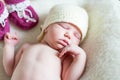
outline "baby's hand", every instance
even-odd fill
[[[61,52],[60,54],[59,52],[59,57],[61,57],[65,54],[67,53],[68,54],[72,55],[73,58],[75,58],[78,54],[79,56],[81,48],[79,46],[75,45],[70,45],[64,48],[63,49]]]
[[[6,33],[4,37],[4,40],[5,44],[9,44],[15,46],[18,42],[18,38],[15,32],[15,34],[10,33]]]

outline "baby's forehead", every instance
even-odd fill
[[[80,33],[81,35],[81,32],[79,28],[75,25],[71,23],[65,22],[57,22],[54,24],[60,24],[61,26],[65,26],[70,27],[74,29]]]
[[[74,27],[72,24],[65,22],[58,22],[56,23],[64,26],[73,27]]]

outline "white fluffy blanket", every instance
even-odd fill
[[[28,42],[38,42],[36,41],[36,37],[40,32],[40,28],[39,30],[40,24],[42,24],[51,7],[55,5],[56,4],[64,3],[71,4],[77,4],[85,8],[87,11],[89,15],[89,30],[87,36],[85,40],[81,45],[85,50],[87,53],[87,61],[85,70],[83,75],[80,80],[120,80],[120,14],[120,1],[118,0],[31,0],[32,5],[37,12],[40,18],[40,21],[36,27],[31,30],[27,31],[24,31],[17,28],[16,27],[15,25],[11,23],[11,32],[17,32],[20,38],[20,41],[17,47],[16,46],[16,51],[23,43]],[[6,76],[2,64],[2,55],[3,41],[0,41],[0,80],[10,80],[10,78]]]

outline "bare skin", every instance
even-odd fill
[[[10,73],[8,69],[8,75],[12,75],[12,76],[11,80],[60,80],[61,61],[60,60],[57,56],[56,54],[58,53],[57,51],[53,49],[48,46],[41,44],[36,44],[32,45],[28,44],[23,45],[20,50],[16,55],[14,64],[16,65],[14,66],[13,65]],[[9,34],[8,33],[5,37],[5,41],[6,40],[12,43],[16,43],[17,39],[18,38],[13,35]],[[5,45],[4,50],[8,50],[10,48],[11,51],[12,49],[12,47],[8,47],[12,45],[6,44]],[[4,51],[4,55],[3,57],[5,58],[7,54]],[[4,61],[4,67],[5,66],[7,67],[5,63]],[[11,38],[9,37],[7,36],[11,36]],[[12,55],[14,55],[13,53]],[[7,60],[3,60],[5,61]],[[14,69],[12,68],[14,67]]]
[[[16,55],[15,56],[14,48],[18,41],[19,40],[16,34],[7,33],[4,38],[5,46],[4,45],[3,56],[3,65],[6,72],[10,77],[11,75],[11,80],[78,80],[78,79],[81,75],[84,69],[85,64],[86,60],[86,55],[83,49],[81,49],[78,45],[80,41],[80,38],[81,36],[75,33],[78,33],[77,29],[73,27],[70,24],[66,23],[56,24],[56,23],[52,25],[51,24],[50,28],[48,27],[45,32],[46,33],[41,43],[35,44],[26,44],[22,46]],[[63,25],[68,26],[67,28],[63,26]],[[52,35],[54,36],[52,37],[48,37]],[[58,35],[56,34],[57,32],[58,34]],[[69,27],[71,28],[68,28]]]
[[[22,53],[19,53],[23,55],[22,56],[20,59],[19,64],[16,63],[17,65],[12,77],[11,80],[60,80],[60,74],[61,66],[60,62],[61,63],[59,58],[56,55],[57,51],[53,49],[48,46],[40,44],[37,44],[29,46],[25,49],[24,48]],[[35,54],[32,54],[33,53]],[[48,57],[45,57],[46,56]]]

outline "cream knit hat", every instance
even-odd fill
[[[60,4],[55,6],[50,10],[50,12],[45,21],[43,25],[41,26],[42,30],[40,34],[39,34],[37,38],[41,41],[43,37],[44,31],[50,24],[57,22],[66,22],[70,23],[74,25],[79,28],[82,34],[82,41],[86,35],[88,28],[88,15],[86,11],[82,8],[76,5],[70,5]]]

